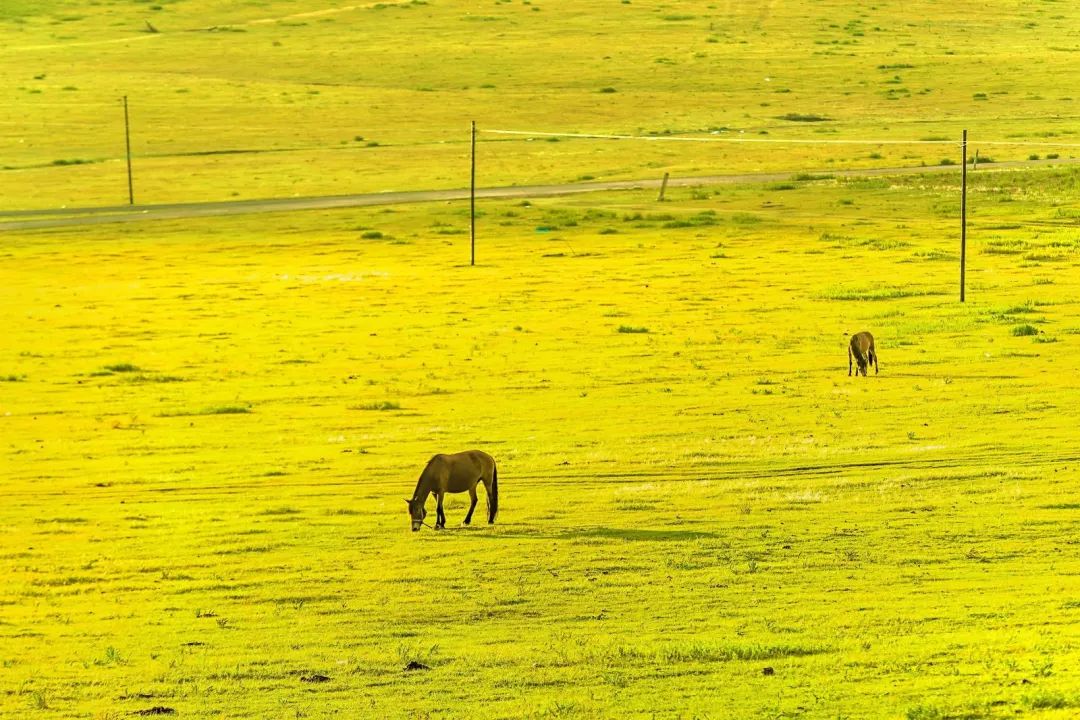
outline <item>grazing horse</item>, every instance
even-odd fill
[[[849,358],[849,376],[852,376],[852,355],[857,363],[856,377],[860,372],[865,378],[867,374],[869,364],[873,363],[876,375],[878,371],[878,359],[873,337],[871,333],[863,331],[851,336],[848,352]]]
[[[477,484],[482,481],[486,489],[489,524],[494,524],[498,510],[498,494],[497,471],[493,457],[481,451],[471,450],[453,454],[438,454],[431,458],[422,472],[411,499],[407,500],[413,531],[419,530],[426,516],[425,504],[429,494],[434,494],[437,501],[437,521],[434,529],[444,529],[446,521],[442,502],[446,493],[470,492],[471,504],[464,521],[464,525],[469,525],[478,500],[476,490]]]

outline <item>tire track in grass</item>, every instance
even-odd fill
[[[34,45],[0,47],[0,52],[6,51],[17,52],[104,45],[148,40],[179,33],[212,31],[225,27],[237,27],[276,23],[376,8],[378,6],[408,6],[409,2],[394,2],[390,0],[380,2],[327,8],[271,18],[263,18],[219,25],[175,30],[161,30],[155,29],[151,31],[142,30],[136,35],[105,39]]]
[[[813,464],[767,465],[732,462],[729,467],[663,467],[652,469],[629,469],[618,471],[569,470],[558,468],[550,472],[514,473],[514,481],[571,481],[579,485],[601,486],[639,483],[643,480],[662,480],[677,482],[810,478],[877,469],[908,470],[951,470],[959,468],[991,471],[1000,467],[1080,463],[1080,453],[1051,454],[1032,450],[1000,450],[996,451],[974,451],[960,455],[946,454],[892,459]],[[371,473],[380,479],[308,480],[245,481],[225,484],[191,485],[165,484],[97,488],[94,497],[98,499],[131,498],[133,493],[147,495],[167,495],[188,500],[214,501],[221,496],[247,494],[252,490],[293,489],[326,489],[326,496],[338,496],[332,489],[365,487],[386,484],[378,473]],[[52,490],[28,489],[24,492],[9,490],[9,497],[53,497],[70,495],[71,488]],[[307,493],[307,498],[319,494]]]

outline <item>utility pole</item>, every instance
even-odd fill
[[[965,302],[965,281],[966,259],[966,201],[967,179],[967,129],[963,130],[962,145],[962,184],[961,207],[961,239],[960,262],[960,302]]]
[[[129,204],[134,205],[132,163],[129,116],[128,107],[128,98],[125,94],[123,100],[125,131],[126,152],[127,164],[127,173],[129,196]]]

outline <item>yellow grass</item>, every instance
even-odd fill
[[[996,161],[1076,154],[1075,64],[1080,7],[1066,2],[670,2],[426,2],[386,3],[4,0],[0,5],[0,211],[127,203],[121,96],[131,101],[136,202],[151,203],[466,187],[469,121],[479,121],[481,186],[784,170],[791,180],[656,192],[480,203],[478,265],[471,268],[463,203],[13,232],[0,235],[0,482],[0,717],[115,719],[175,711],[177,718],[966,718],[1073,718],[1080,707],[1077,421],[1080,319],[1075,165],[971,175],[968,303],[958,304],[958,174],[859,179],[829,176],[842,168],[930,165],[959,158],[960,131]],[[449,529],[410,534],[404,501],[431,454],[477,447],[499,461],[500,521],[461,529],[467,499],[448,499]],[[491,135],[497,128],[706,139],[920,141],[901,145],[687,143]],[[866,328],[878,339],[881,375],[848,378],[846,338]]]
[[[5,717],[119,717],[167,706],[183,717],[671,717],[1068,717],[1077,709],[1076,417],[1076,233],[1071,227],[1026,231],[1005,222],[1058,221],[1045,204],[1076,181],[1070,172],[980,174],[968,304],[956,303],[955,223],[933,208],[955,196],[955,178],[794,182],[795,189],[675,190],[669,204],[632,194],[483,204],[478,266],[470,267],[462,206],[440,205],[148,224],[6,235],[1,299],[9,317],[0,362],[5,478],[0,604]],[[449,530],[410,534],[404,502],[430,454],[470,447],[486,448],[499,462],[502,508],[498,524],[458,528],[468,498],[448,500]],[[882,374],[853,380],[846,373],[845,338],[866,327],[878,338]]]
[[[1075,147],[985,146],[981,153],[1002,160],[1049,154],[1075,155],[1078,129],[1074,80],[1080,10],[1071,3],[1006,0],[988,8],[982,1],[883,0],[870,6],[845,0],[758,3],[724,2],[461,2],[339,3],[279,0],[246,3],[8,0],[0,10],[5,40],[0,46],[0,137],[6,149],[0,164],[0,190],[6,209],[127,203],[122,96],[129,97],[137,203],[467,187],[469,122],[480,125],[480,184],[488,185],[566,182],[586,176],[610,179],[764,171],[931,164],[960,157],[956,145],[747,145],[684,143],[626,143],[578,139],[553,142],[487,134],[494,129],[716,139],[957,141],[969,128],[974,149],[987,141],[1064,143]]]

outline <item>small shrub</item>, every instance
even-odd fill
[[[930,250],[915,251],[914,256],[924,260],[933,261],[951,261],[956,258],[955,254],[939,249],[932,249]]]
[[[945,717],[940,710],[933,706],[924,706],[920,705],[908,709],[906,715],[907,720],[941,720]]]
[[[618,328],[617,332],[625,334],[646,334],[650,332],[647,327],[620,325]]]
[[[1024,698],[1024,704],[1031,709],[1035,710],[1044,709],[1063,709],[1070,706],[1066,697],[1059,693],[1043,691],[1035,695]]]
[[[820,295],[821,299],[845,301],[878,301],[935,295],[942,294],[936,291],[912,288],[890,287],[852,288],[839,287],[830,289]]]
[[[830,121],[831,118],[815,114],[789,113],[778,117],[778,119],[795,122],[823,122]]]
[[[95,664],[100,665],[123,665],[127,664],[127,660],[123,658],[119,651],[114,646],[108,646],[105,651],[105,655],[103,659],[95,661]]]
[[[127,377],[125,381],[132,384],[153,383],[170,383],[185,382],[186,378],[178,376],[162,374],[154,375],[138,374]]]
[[[289,516],[302,514],[300,510],[289,506],[281,506],[283,507],[268,508],[258,513],[261,516]]]
[[[354,409],[357,409],[369,411],[394,411],[401,409],[400,403],[389,401],[381,401],[354,406]]]
[[[1032,325],[1027,324],[1015,326],[1012,330],[1012,335],[1017,337],[1030,336],[1036,336],[1040,331]]]
[[[252,409],[242,406],[218,406],[207,408],[200,413],[203,415],[220,415],[243,414],[250,414]]]
[[[362,239],[367,239],[372,240],[379,239],[383,239],[384,235],[379,231],[366,231],[361,235]]]
[[[131,363],[118,363],[116,364],[108,365],[104,366],[104,370],[113,373],[125,373],[141,371],[141,368]]]
[[[249,414],[252,412],[250,408],[241,406],[218,406],[214,407],[210,407],[199,410],[184,410],[172,412],[157,413],[157,417],[164,417],[168,418],[177,417],[186,417],[216,415]]]

